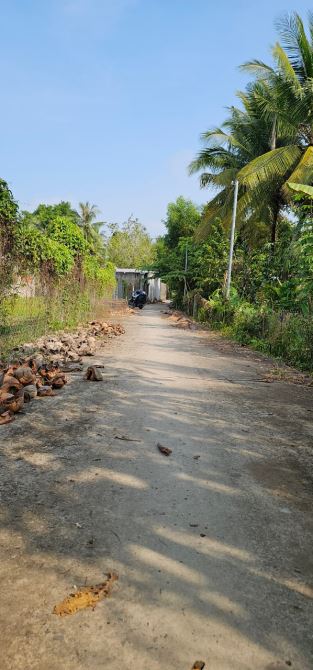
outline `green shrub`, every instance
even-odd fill
[[[258,307],[247,302],[242,302],[238,307],[234,314],[233,321],[233,335],[242,343],[248,344],[253,339],[263,338],[268,330],[268,314],[266,308],[262,307],[263,308]]]
[[[272,318],[272,325],[268,339],[268,350],[274,355],[280,357],[288,363],[302,369],[313,370],[313,317],[290,313],[288,314],[276,315],[276,322]]]
[[[221,291],[217,291],[211,297],[199,310],[198,318],[202,322],[207,322],[214,328],[222,330],[224,334],[233,338],[240,343],[251,346],[258,350],[282,359],[287,363],[304,370],[313,371],[313,316],[294,313],[274,311],[266,305],[254,305],[246,301],[240,300],[236,292],[232,293],[229,301],[225,301]]]

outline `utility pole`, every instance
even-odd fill
[[[228,301],[230,294],[232,267],[233,255],[234,241],[236,220],[236,216],[238,195],[238,180],[236,179],[234,183],[234,197],[233,206],[232,221],[230,239],[230,243],[229,256],[227,276],[226,292],[225,296]]]

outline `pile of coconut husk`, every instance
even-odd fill
[[[179,328],[195,330],[198,326],[194,321],[185,314],[177,310],[168,309],[162,312],[169,318],[173,325]]]
[[[125,331],[121,325],[97,321],[92,321],[87,327],[83,327],[72,333],[61,332],[56,335],[45,336],[34,342],[28,343],[14,350],[13,357],[8,364],[0,363],[0,425],[11,422],[17,412],[21,411],[24,405],[36,397],[53,396],[56,389],[62,388],[67,381],[65,372],[74,372],[83,368],[82,357],[95,355],[98,343],[97,338],[111,338],[115,336],[122,335]]]
[[[52,362],[46,363],[42,355],[38,355],[23,361],[17,360],[8,366],[0,368],[0,425],[9,423],[14,419],[14,415],[23,409],[24,405],[30,402],[36,397],[43,397],[56,395],[54,389],[61,389],[67,381],[65,373],[60,369],[58,365]]]
[[[79,363],[84,356],[94,356],[98,347],[97,338],[103,337],[112,338],[124,334],[125,332],[124,328],[119,324],[96,321],[92,321],[87,327],[82,327],[72,333],[60,332],[56,335],[43,336],[34,343],[28,343],[19,348],[20,355],[29,355],[35,352],[39,352],[53,361],[61,363]]]

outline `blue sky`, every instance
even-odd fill
[[[101,219],[122,222],[131,214],[136,215],[154,236],[160,233],[168,202],[182,194],[200,204],[206,200],[206,192],[199,189],[197,178],[188,177],[187,165],[198,149],[200,133],[211,126],[220,124],[225,115],[225,107],[234,103],[236,90],[244,86],[246,79],[236,68],[240,63],[251,58],[270,60],[269,47],[276,41],[274,19],[285,11],[296,11],[305,16],[309,7],[308,3],[273,0],[256,2],[244,0],[48,0],[13,0],[1,3],[1,56],[2,104],[1,177],[6,179],[23,209],[34,209],[40,201],[52,203],[69,199],[76,207],[79,200],[95,202],[102,211]]]

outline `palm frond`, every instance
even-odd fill
[[[300,92],[301,89],[301,85],[298,79],[295,71],[288,57],[286,52],[278,42],[272,49],[273,56],[278,66],[278,68],[281,73],[286,80],[291,82]]]
[[[306,150],[302,157],[297,163],[295,168],[288,178],[288,182],[294,183],[307,184],[311,185],[313,182],[313,147],[311,146],[306,149]],[[283,187],[283,191],[286,196],[290,195],[286,182]]]
[[[308,19],[309,29],[311,40],[311,47],[313,50],[313,11],[309,9],[308,14]]]
[[[206,170],[209,168],[215,172],[235,165],[236,160],[233,154],[222,147],[217,147],[215,148],[206,148],[200,151],[194,160],[189,164],[189,174],[194,174],[202,170]]]
[[[214,128],[209,130],[202,133],[200,137],[201,141],[211,146],[222,145],[229,143],[229,134],[224,132],[222,128]]]
[[[308,195],[309,197],[313,199],[313,187],[309,185],[295,183],[287,182],[287,186],[293,191],[304,195]]]
[[[291,14],[283,14],[276,22],[276,27],[282,39],[283,45],[292,66],[300,82],[303,83],[307,77],[313,76],[313,66],[312,49],[305,32],[303,22],[300,16],[296,12]]]
[[[232,195],[229,191],[229,189],[223,189],[205,205],[202,221],[195,232],[196,239],[204,239],[207,235],[211,225],[217,218],[225,220],[230,210],[232,199]]]
[[[252,74],[256,76],[256,77],[260,77],[266,79],[270,77],[274,72],[273,68],[272,68],[262,61],[256,59],[243,63],[240,67],[241,70]]]
[[[291,174],[301,157],[302,151],[300,147],[293,145],[289,145],[272,150],[256,158],[245,166],[238,174],[238,181],[250,188],[256,187],[261,183],[274,181],[283,183],[286,179],[286,174]]]

